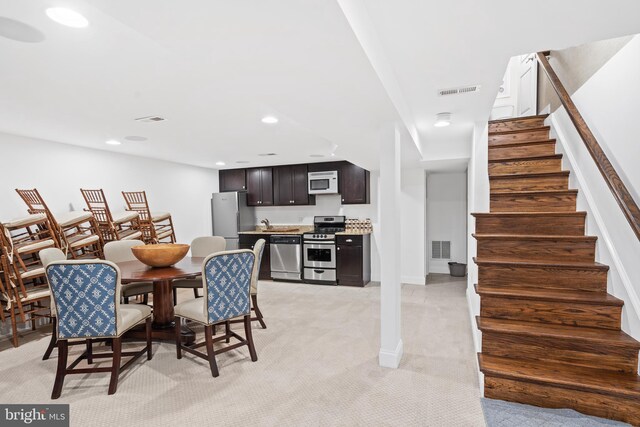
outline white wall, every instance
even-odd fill
[[[401,180],[401,282],[421,285],[425,284],[427,254],[426,247],[426,173],[422,168],[402,169]]]
[[[85,148],[48,141],[5,134],[0,134],[0,150],[3,160],[0,170],[0,221],[26,215],[26,206],[15,191],[16,188],[37,188],[53,213],[81,210],[86,207],[79,188],[104,189],[111,211],[122,211],[125,206],[121,191],[132,191],[145,190],[152,210],[157,211],[171,212],[178,242],[190,242],[194,237],[211,234],[211,214],[210,205],[211,193],[218,191],[218,175],[216,170],[189,166],[175,163]]]
[[[429,262],[429,273],[449,273],[448,261],[466,263],[467,242],[466,238],[467,196],[466,192],[467,184],[466,172],[456,172],[454,173],[430,173],[427,178],[427,227]],[[444,260],[431,258],[431,241],[442,241],[440,240],[451,241],[451,259]]]
[[[638,259],[640,244],[566,113],[561,107],[548,120],[559,143],[558,150],[565,154],[563,161],[564,169],[571,170],[570,187],[579,189],[578,210],[587,210],[587,234],[597,236],[597,261],[609,265],[608,292],[625,301],[623,312],[623,329],[640,340],[640,266]],[[640,97],[640,37],[636,36],[614,56],[579,89],[571,97],[637,203],[640,203],[640,169],[637,164],[640,157],[640,147],[637,138],[640,133],[640,121],[635,118],[640,109],[637,101]]]

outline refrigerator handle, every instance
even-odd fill
[[[240,228],[240,211],[236,212],[237,229],[237,232],[243,231]]]

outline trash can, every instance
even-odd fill
[[[466,264],[462,263],[454,262],[449,262],[450,275],[454,277],[465,277],[466,275]]]

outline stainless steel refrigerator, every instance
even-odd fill
[[[226,250],[238,249],[239,243],[239,232],[244,231],[251,231],[255,229],[255,222],[256,220],[254,208],[247,205],[247,191],[233,192],[213,193],[212,198],[212,223],[213,235],[224,237],[227,242]]]

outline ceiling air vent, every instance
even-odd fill
[[[156,116],[148,116],[146,117],[142,117],[134,119],[135,121],[148,123],[153,122],[158,122],[165,121],[166,119],[162,117]]]
[[[475,85],[471,86],[467,86],[455,88],[446,89],[442,89],[438,91],[439,96],[444,96],[460,94],[478,92],[480,89],[480,85]]]

